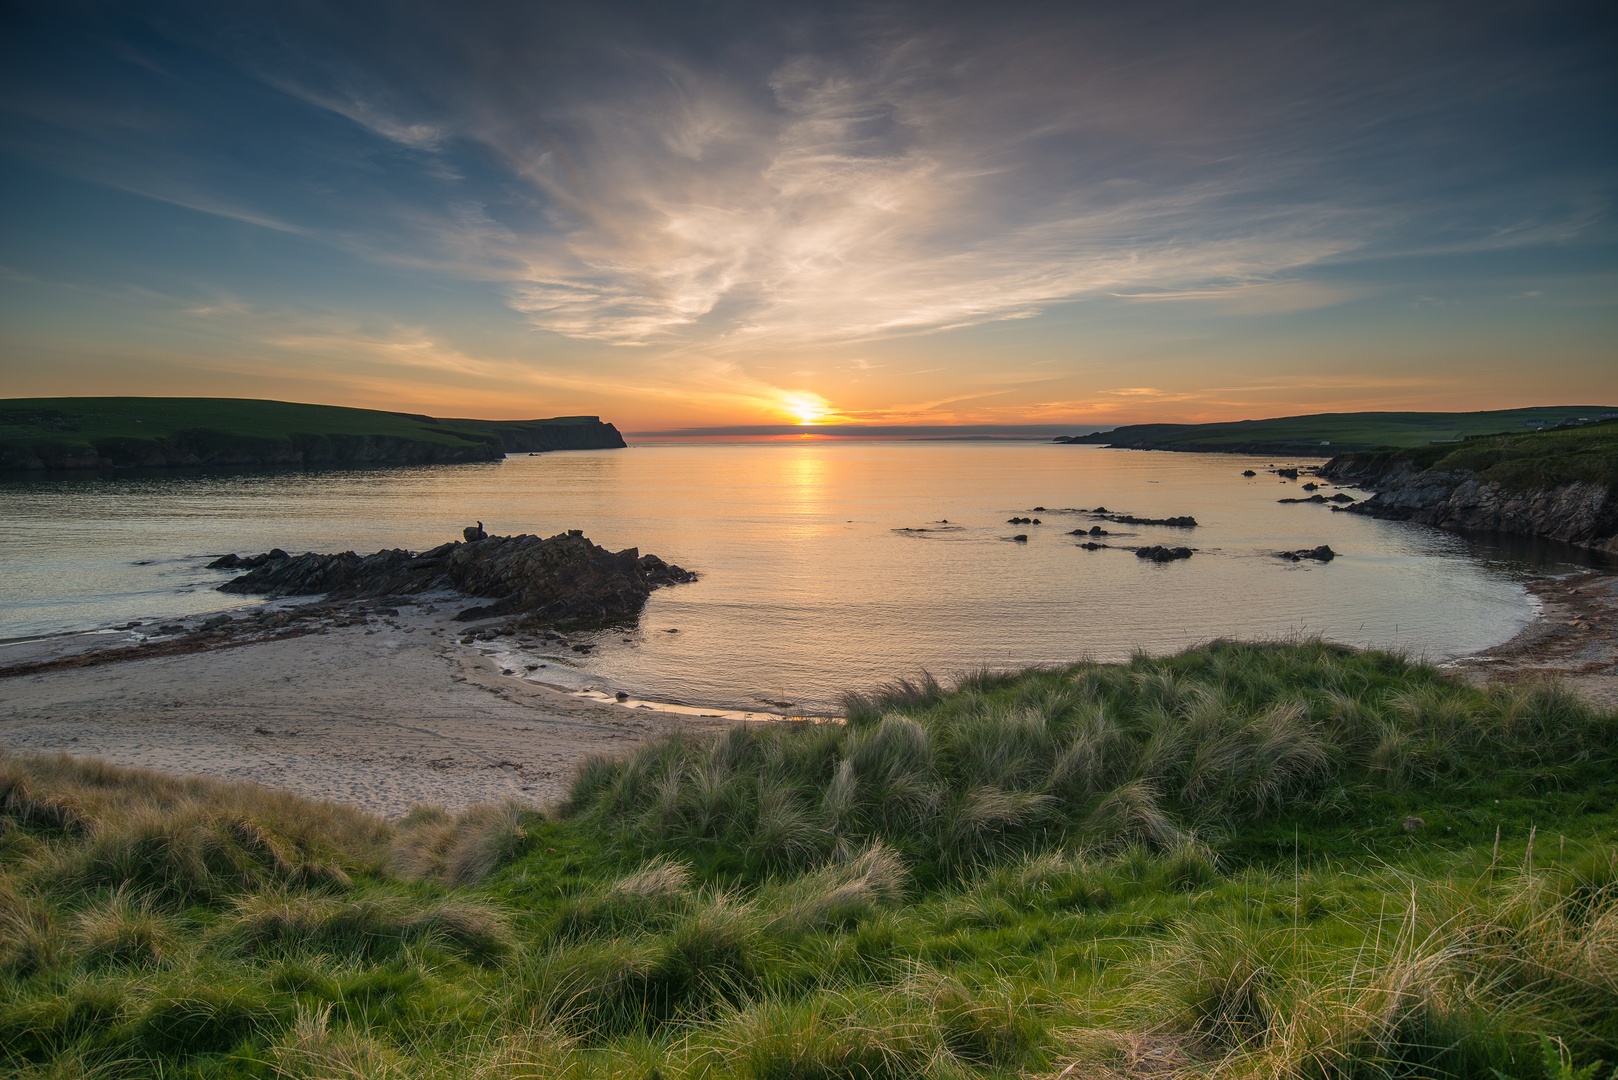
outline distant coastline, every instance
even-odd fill
[[[499,460],[507,454],[582,449],[615,449],[627,445],[615,426],[591,415],[510,421],[436,418],[423,415],[253,399],[127,397],[0,399],[0,473],[212,466],[283,467],[465,463]]]
[[[1058,443],[1104,445],[1113,448],[1235,454],[1265,454],[1331,457],[1345,452],[1390,448],[1410,448],[1458,442],[1486,435],[1521,433],[1618,417],[1618,406],[1571,405],[1474,412],[1384,412],[1330,413],[1204,424],[1138,424],[1054,439]]]

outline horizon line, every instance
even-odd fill
[[[625,431],[624,435],[646,438],[763,437],[775,436],[816,435],[856,438],[863,437],[894,437],[965,436],[978,435],[1017,438],[1051,438],[1059,435],[1080,434],[1110,430],[1118,425],[996,425],[992,424],[954,425],[777,424],[773,425],[733,425],[654,430]]]

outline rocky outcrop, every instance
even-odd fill
[[[1516,491],[1467,469],[1424,469],[1408,457],[1385,454],[1345,454],[1324,465],[1320,474],[1336,482],[1377,491],[1371,498],[1342,510],[1390,520],[1407,520],[1446,528],[1501,532],[1546,537],[1618,555],[1618,502],[1609,486],[1591,482],[1576,482]]]
[[[251,565],[249,572],[218,587],[222,592],[275,596],[324,594],[333,599],[409,595],[444,588],[493,602],[460,612],[459,620],[513,615],[524,624],[581,626],[626,623],[636,619],[652,591],[660,586],[694,581],[698,575],[633,548],[613,553],[590,542],[578,529],[546,538],[530,535],[492,536],[470,543],[449,543],[419,554],[395,548],[363,557],[355,553],[289,555],[279,551],[230,563],[219,559],[217,566]]]
[[[495,423],[473,420],[447,420],[442,422],[455,431],[486,431],[494,436],[503,452],[512,454],[567,450],[623,448],[627,445],[614,425],[592,416],[558,418],[550,421],[507,421]]]

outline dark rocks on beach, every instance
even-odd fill
[[[1299,475],[1299,470],[1294,467],[1275,469],[1276,475],[1290,479],[1298,479]]]
[[[1298,562],[1308,559],[1324,562],[1330,562],[1337,556],[1336,552],[1327,545],[1321,545],[1312,549],[1301,549],[1294,551],[1276,552],[1277,557],[1292,562]]]
[[[1192,550],[1186,547],[1172,547],[1160,545],[1153,545],[1136,549],[1137,558],[1146,559],[1156,562],[1161,563],[1190,558],[1193,554]]]
[[[1014,517],[1006,520],[1008,524],[1041,524],[1040,519],[1027,517]]]
[[[1012,537],[1013,542],[1022,543],[1026,543],[1028,540],[1028,534],[1018,534]]]
[[[1285,498],[1277,500],[1278,503],[1287,504],[1310,503],[1320,504],[1328,502],[1327,498],[1323,495],[1317,493],[1311,496],[1303,498]]]
[[[463,529],[463,537],[465,542],[470,543],[486,539],[488,534],[480,527],[474,526],[468,526]]]
[[[1077,545],[1077,546],[1085,550],[1094,551],[1109,547],[1108,545],[1091,541]]]
[[[694,581],[698,575],[632,548],[614,554],[592,543],[578,529],[547,538],[529,535],[488,537],[471,543],[449,543],[419,554],[396,548],[361,557],[352,551],[329,555],[311,553],[295,557],[265,558],[252,569],[218,588],[227,593],[285,596],[325,593],[332,599],[412,595],[437,589],[448,589],[494,602],[465,609],[456,616],[458,622],[515,615],[530,623],[601,624],[633,620],[655,587]]]
[[[281,549],[277,548],[265,553],[244,558],[231,554],[227,554],[206,565],[210,569],[236,569],[249,570],[261,567],[270,562],[282,560],[289,558],[288,553]]]
[[[1249,469],[1243,471],[1241,475],[1245,477],[1252,477],[1256,476],[1256,471]]]

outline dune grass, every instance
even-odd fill
[[[1610,1078],[1618,1051],[1618,721],[1547,685],[1471,689],[1396,657],[1306,642],[1287,645],[1216,644],[1173,657],[964,678],[947,689],[926,677],[848,700],[848,722],[742,727],[709,742],[677,737],[581,767],[566,805],[547,817],[505,805],[453,817],[423,808],[396,824],[258,788],[176,780],[61,758],[0,756],[0,1063],[27,1077],[731,1077],[764,1080],[1161,1076]]]

